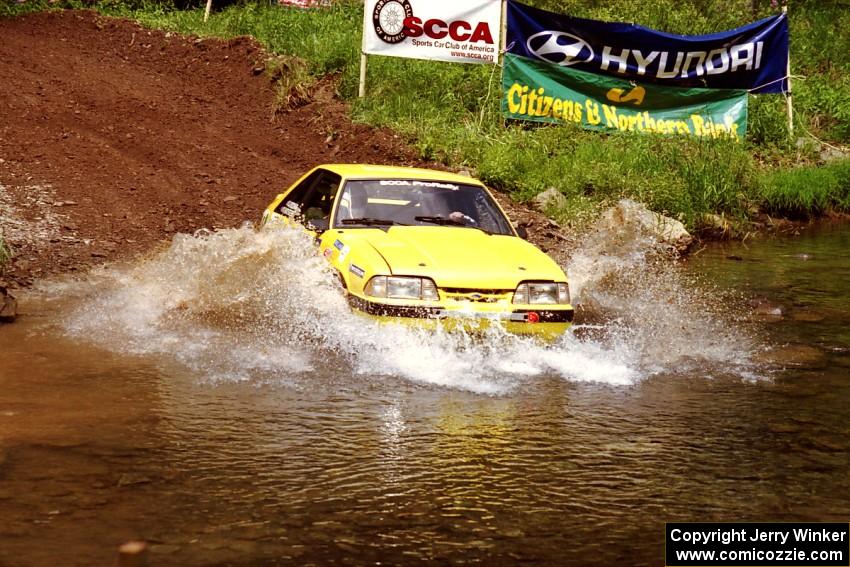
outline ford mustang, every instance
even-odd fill
[[[524,229],[516,230],[482,182],[456,174],[424,169],[353,164],[331,164],[314,168],[273,200],[263,214],[262,225],[298,225],[315,235],[321,253],[336,270],[352,308],[375,318],[412,322],[422,325],[479,330],[498,324],[510,332],[553,338],[566,331],[574,315],[566,275],[555,261],[524,239]]]

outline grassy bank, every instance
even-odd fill
[[[806,77],[794,79],[797,140],[791,141],[786,130],[784,98],[776,95],[751,97],[749,131],[746,143],[621,134],[597,134],[567,126],[541,127],[502,121],[499,110],[499,73],[492,67],[370,57],[368,98],[361,101],[356,98],[362,4],[340,3],[329,9],[308,11],[270,7],[260,2],[230,7],[214,14],[206,25],[201,10],[179,11],[160,3],[106,0],[94,4],[103,13],[134,18],[148,26],[180,32],[221,37],[253,35],[273,53],[296,56],[305,63],[289,60],[286,67],[296,70],[297,80],[288,82],[282,101],[296,88],[296,99],[309,92],[310,78],[330,73],[338,74],[340,95],[352,102],[354,120],[389,127],[403,134],[425,158],[470,168],[488,183],[524,200],[549,187],[555,187],[567,197],[565,206],[548,212],[564,223],[581,224],[603,206],[627,196],[683,220],[692,228],[699,227],[707,214],[718,214],[742,222],[759,212],[796,217],[814,215],[830,210],[850,210],[850,162],[847,158],[820,165],[821,153],[831,146],[843,148],[850,140],[850,8],[839,3],[795,2],[790,13],[794,74]],[[698,34],[728,29],[771,13],[770,2],[762,0],[660,2],[650,3],[622,0],[601,5],[591,0],[528,0],[531,4],[584,17],[635,22],[674,33]],[[0,8],[8,14],[36,8],[36,3]]]

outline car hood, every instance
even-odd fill
[[[544,280],[567,281],[564,272],[551,258],[531,244],[517,237],[500,235],[491,235],[476,229],[460,227],[420,226],[394,226],[386,230],[364,229],[346,231],[346,240],[354,246],[356,240],[373,247],[383,258],[394,275],[419,275],[431,277],[440,288],[513,289],[523,280]]]

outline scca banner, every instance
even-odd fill
[[[365,53],[401,57],[468,63],[496,63],[498,57],[501,14],[501,4],[499,0],[365,0],[363,48]]]
[[[633,24],[603,22],[571,17],[538,9],[508,0],[507,15],[507,52],[564,67],[662,85],[706,88],[747,89],[755,93],[776,93],[787,91],[788,27],[786,15],[770,17],[736,29],[704,36],[683,36],[664,33]]]
[[[747,91],[742,90],[698,89],[642,84],[558,66],[507,53],[504,62],[502,111],[509,118],[555,123],[570,122],[589,129],[693,136],[707,138],[729,137],[736,140],[743,140],[746,132],[748,105]]]

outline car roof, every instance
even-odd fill
[[[317,167],[331,171],[347,179],[371,179],[390,178],[417,179],[481,185],[480,181],[471,177],[454,173],[442,171],[420,168],[363,164],[324,164]]]

